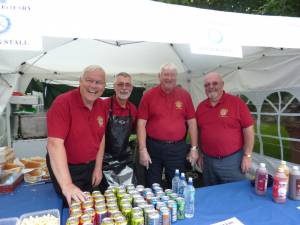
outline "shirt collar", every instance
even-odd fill
[[[113,103],[117,108],[124,109],[129,109],[129,104],[128,100],[126,101],[125,108],[123,108],[117,100],[116,95],[115,95],[111,98],[113,98]]]

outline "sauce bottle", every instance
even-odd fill
[[[272,191],[272,195],[274,202],[279,203],[285,203],[286,201],[287,189],[288,179],[284,172],[284,169],[280,167],[279,167],[275,174],[274,178]]]
[[[268,174],[265,163],[260,163],[260,164],[256,171],[255,180],[255,190],[256,194],[261,195],[262,195],[266,194],[267,188],[268,178]]]
[[[289,198],[293,200],[300,200],[300,171],[298,166],[293,166],[293,167],[290,173],[289,182]]]

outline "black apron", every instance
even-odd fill
[[[132,162],[132,154],[129,147],[128,148],[129,139],[132,129],[132,118],[130,110],[128,108],[129,114],[128,116],[119,116],[113,115],[113,102],[114,98],[111,97],[109,116],[105,135],[106,139],[105,140],[105,150],[103,164],[103,170],[112,170],[116,173],[119,173],[123,169],[124,169],[126,165]]]

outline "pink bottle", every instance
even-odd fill
[[[279,167],[274,177],[272,193],[273,199],[276,203],[285,203],[286,201],[287,191],[288,179],[284,172],[284,169]]]
[[[260,163],[260,164],[256,171],[255,182],[255,190],[256,194],[261,195],[262,195],[266,194],[267,188],[268,178],[268,174],[265,163]]]

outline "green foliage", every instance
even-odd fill
[[[154,0],[157,1],[174,4],[197,7],[200,8],[218,10],[232,12],[247,13],[252,14],[275,15],[300,17],[300,1],[298,0],[238,0]]]

